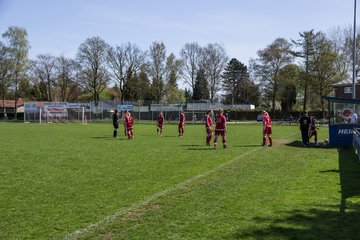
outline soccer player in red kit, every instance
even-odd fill
[[[157,120],[157,135],[158,135],[162,136],[163,130],[164,121],[164,117],[162,112],[160,112]]]
[[[266,111],[263,111],[263,142],[262,146],[265,146],[266,144],[266,136],[267,136],[269,140],[269,145],[267,146],[272,146],[272,140],[271,133],[272,135],[271,119]]]
[[[223,136],[222,137],[223,147],[225,148],[227,147],[226,142],[226,118],[223,114],[223,109],[219,109],[218,112],[217,116],[215,118],[215,125],[216,123],[215,132],[214,145],[214,149],[216,149],[219,135]]]
[[[128,110],[126,110],[123,112],[122,121],[123,119],[124,134],[126,137],[127,135],[127,130],[126,119],[128,115]]]
[[[183,111],[181,111],[180,114],[179,119],[179,123],[178,127],[179,137],[183,136],[184,134],[185,119],[185,115]]]
[[[212,136],[212,115],[213,115],[211,110],[210,109],[207,113],[205,120],[205,125],[207,137],[206,138],[206,145],[211,145],[210,143]]]
[[[134,138],[133,128],[134,120],[130,113],[131,112],[128,112],[126,118],[125,116],[126,126],[128,139],[130,139]]]

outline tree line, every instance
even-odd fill
[[[27,100],[50,101],[94,101],[96,105],[101,100],[111,100],[162,103],[185,103],[189,101],[197,101],[222,102],[228,104],[240,104],[249,103],[269,108],[273,111],[280,109],[284,112],[296,110],[325,110],[323,96],[332,95],[333,84],[349,77],[352,65],[352,38],[351,27],[336,27],[327,34],[313,30],[301,32],[297,40],[276,39],[263,49],[258,50],[257,56],[249,60],[249,67],[235,58],[229,58],[223,45],[212,43],[202,46],[195,42],[185,44],[180,50],[178,58],[174,53],[168,54],[164,42],[153,42],[148,50],[142,50],[137,45],[130,42],[114,46],[110,45],[99,36],[91,37],[81,43],[74,59],[42,53],[34,59],[28,59],[30,45],[26,29],[11,25],[2,35],[0,42],[0,91],[1,99],[15,99],[15,110],[17,98],[21,97]],[[185,90],[179,88],[179,81],[187,85]],[[360,62],[356,61],[356,72],[357,74]],[[358,42],[356,52],[359,52],[360,46]]]

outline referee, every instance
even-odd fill
[[[117,138],[117,134],[119,126],[118,125],[118,110],[116,109],[115,108],[114,113],[112,118],[113,120],[113,125],[114,129],[113,134],[113,138]]]

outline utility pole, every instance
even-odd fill
[[[353,50],[353,71],[352,94],[352,98],[355,99],[356,97],[356,62],[356,0],[354,0],[354,16],[353,33],[353,47],[352,52]]]

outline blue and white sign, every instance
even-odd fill
[[[27,102],[25,103],[24,104],[24,112],[27,113],[35,113],[39,112],[39,108],[37,106],[36,102]]]
[[[118,105],[117,109],[120,111],[126,111],[124,110],[132,111],[133,109],[133,105]]]

